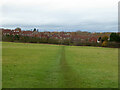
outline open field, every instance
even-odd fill
[[[69,46],[50,45],[40,44],[35,44],[17,43],[13,43],[3,42],[2,52],[3,74],[3,88],[117,88],[118,86],[118,49],[116,48],[105,48],[99,47]]]

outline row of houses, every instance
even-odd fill
[[[2,34],[5,35],[19,35],[28,36],[32,36],[33,34],[33,32],[31,31],[22,31],[18,29],[13,30],[7,29],[2,29]]]
[[[97,41],[100,36],[101,35],[89,34],[91,33],[87,34],[85,34],[81,35],[83,34],[79,34],[76,32],[45,32],[31,31],[22,31],[22,30],[18,28],[14,30],[6,29],[2,29],[2,34],[5,35],[17,35],[26,36],[33,37],[44,38],[48,38],[63,39],[70,39],[74,41],[77,41],[78,40],[82,42],[87,42],[85,41],[90,42],[97,42]]]

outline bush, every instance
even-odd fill
[[[110,41],[120,42],[120,35],[117,33],[111,33],[110,37]]]
[[[108,38],[108,36],[104,36],[104,38],[103,36],[101,40],[103,44],[104,41],[108,41],[109,36]]]
[[[120,48],[120,43],[112,42],[108,42],[108,47],[116,48]]]
[[[65,39],[63,42],[64,45],[69,45],[70,44],[70,40],[69,39]]]
[[[107,40],[106,42],[105,40],[102,44],[103,47],[106,47],[108,44]]]
[[[59,40],[58,39],[50,38],[48,40],[49,45],[50,44],[59,44]]]

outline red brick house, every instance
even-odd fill
[[[3,31],[2,29],[2,34],[5,35],[12,35],[12,31],[9,29],[4,29]]]
[[[95,42],[96,43],[98,38],[96,37],[91,37],[89,40],[89,42]]]
[[[33,35],[33,31],[23,31],[22,30],[21,35],[25,36],[29,36],[32,37]]]

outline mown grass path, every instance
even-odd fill
[[[63,82],[64,81],[66,89],[67,88],[75,88],[80,87],[79,75],[74,71],[72,69],[70,66],[70,64],[69,66],[66,60],[65,51],[65,46],[62,46],[61,51],[61,55],[60,62],[61,70],[64,76]]]

